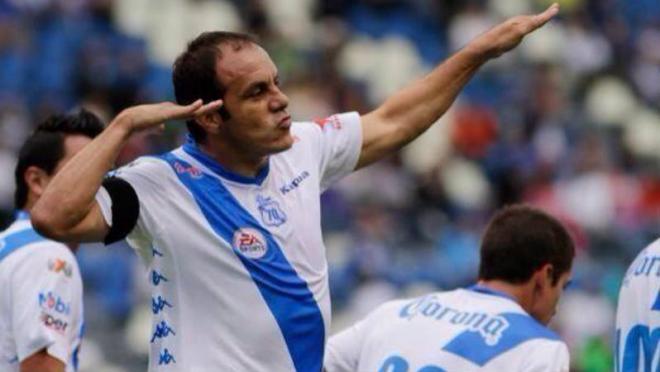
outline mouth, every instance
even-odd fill
[[[291,122],[291,117],[292,116],[288,115],[286,116],[278,122],[278,128],[287,130],[288,129],[290,128],[292,121]]]

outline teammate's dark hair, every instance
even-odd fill
[[[200,98],[206,103],[222,98],[226,89],[220,81],[216,69],[216,62],[222,58],[220,45],[229,45],[236,51],[249,44],[257,44],[256,39],[247,34],[219,31],[202,33],[188,44],[186,50],[174,61],[172,77],[177,104],[185,105],[190,104]],[[206,132],[193,118],[186,121],[189,132],[197,142],[203,142],[206,137]],[[223,105],[224,112],[222,117],[228,117]]]
[[[574,243],[567,231],[559,221],[541,210],[524,205],[513,205],[504,208],[495,214],[488,226],[484,235],[481,247],[481,258],[479,272],[480,280],[501,280],[515,284],[523,283],[530,279],[534,272],[544,265],[549,263],[553,265],[553,286],[562,274],[570,270],[575,253]]]
[[[15,208],[19,209],[24,208],[27,202],[28,186],[25,180],[25,171],[31,166],[36,166],[51,175],[60,161],[65,155],[64,141],[66,135],[83,135],[93,139],[104,130],[104,125],[98,117],[87,110],[81,109],[78,113],[67,115],[53,115],[40,124],[28,138],[19,151],[18,161],[15,170],[15,177],[16,189],[14,197]]]

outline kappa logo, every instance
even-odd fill
[[[342,129],[342,124],[337,115],[333,115],[331,116],[326,118],[320,119],[315,119],[314,122],[321,127],[321,129],[325,130],[326,125],[330,125],[331,128],[338,130]]]
[[[49,259],[48,264],[48,269],[56,273],[63,273],[67,277],[71,277],[73,269],[71,264],[70,264],[65,260],[57,258],[55,259]]]
[[[257,259],[262,257],[266,254],[268,249],[266,241],[261,233],[255,229],[251,228],[241,228],[234,233],[233,242],[234,248],[240,252],[244,256],[253,259]]]
[[[297,188],[304,180],[310,176],[309,172],[305,170],[288,183],[280,187],[280,191],[283,195]]]
[[[277,227],[287,222],[287,216],[276,201],[270,197],[264,197],[259,195],[257,198],[258,209],[260,213],[262,221],[265,225],[270,226]]]
[[[201,178],[202,174],[201,170],[191,165],[192,166],[186,166],[182,164],[179,162],[175,162],[174,167],[177,173],[180,174],[189,173],[191,177],[196,179]]]

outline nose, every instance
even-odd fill
[[[288,106],[289,100],[287,96],[278,88],[280,87],[275,87],[274,92],[273,98],[270,101],[270,109],[273,111],[280,111],[286,109]]]

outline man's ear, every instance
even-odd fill
[[[535,288],[544,289],[552,285],[554,273],[554,267],[551,263],[547,263],[538,268],[533,275],[533,279],[535,284]]]
[[[223,118],[218,111],[212,111],[214,112],[209,112],[195,118],[196,122],[208,133],[215,134],[219,133],[224,122]]]
[[[25,171],[24,175],[24,179],[28,187],[29,192],[33,194],[38,199],[43,193],[51,178],[45,171],[38,167],[34,166],[29,166]]]

